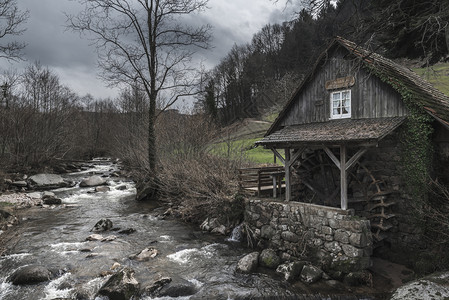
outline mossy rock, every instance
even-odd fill
[[[281,262],[280,258],[277,254],[275,250],[271,249],[264,249],[259,256],[259,264],[260,266],[265,267],[272,269],[276,269]]]

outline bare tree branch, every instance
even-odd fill
[[[183,21],[184,16],[204,10],[208,0],[139,0],[135,1],[127,0],[77,0],[86,7],[84,11],[75,16],[67,14],[68,28],[87,35],[96,47],[99,59],[99,65],[102,70],[101,77],[111,85],[126,83],[132,85],[139,83],[144,89],[149,101],[149,155],[150,169],[154,171],[156,164],[155,156],[154,121],[156,117],[156,107],[158,99],[167,98],[164,109],[173,105],[180,97],[196,94],[192,86],[196,78],[194,70],[190,65],[192,57],[198,48],[207,49],[209,45],[211,27],[207,25],[196,27],[186,25]]]

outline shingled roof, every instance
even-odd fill
[[[401,82],[404,86],[415,94],[414,100],[433,116],[449,125],[449,97],[434,87],[434,86],[411,70],[380,55],[371,51],[365,49],[341,37],[337,37],[334,42],[340,44],[357,57],[366,65],[372,68],[382,74],[388,76],[390,80]]]
[[[347,119],[333,120],[329,122],[311,123],[299,125],[288,126],[269,135],[257,143],[268,146],[272,145],[281,146],[287,146],[298,145],[306,143],[309,145],[314,144],[320,145],[324,143],[328,144],[342,142],[376,142],[384,137],[401,125],[406,117],[390,117],[386,118],[361,119],[355,120]]]
[[[279,125],[282,119],[296,100],[298,94],[304,86],[313,76],[316,70],[327,56],[329,52],[336,47],[340,46],[346,49],[355,58],[359,59],[362,64],[376,72],[385,76],[392,82],[400,82],[409,90],[415,94],[414,100],[436,119],[449,127],[449,97],[442,93],[421,77],[411,70],[395,62],[345,39],[341,37],[337,37],[319,57],[313,69],[298,88],[267,132],[266,131],[265,137],[275,132],[280,129]]]

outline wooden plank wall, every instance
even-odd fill
[[[408,114],[405,106],[402,101],[400,96],[395,90],[375,76],[370,74],[362,68],[358,68],[356,61],[346,58],[347,51],[340,48],[333,51],[321,67],[318,67],[314,75],[309,82],[304,85],[301,92],[297,95],[294,103],[286,114],[282,122],[282,126],[318,122],[325,122],[330,120],[330,92],[325,89],[325,82],[329,80],[333,80],[340,77],[351,76],[355,76],[355,84],[351,88],[351,118],[356,119],[385,117],[404,116]]]

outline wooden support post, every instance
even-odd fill
[[[291,157],[290,152],[290,148],[286,148],[285,151],[285,183],[286,187],[285,192],[285,199],[286,201],[290,201],[291,199],[291,179],[290,168],[291,164],[290,159]]]
[[[341,185],[341,209],[343,210],[347,210],[348,206],[347,184],[347,174],[346,163],[347,159],[346,144],[345,146],[344,144],[340,146],[340,171],[341,177],[340,175]]]
[[[277,150],[278,149],[272,148],[271,149],[275,156],[276,157],[281,161],[281,163],[285,165],[285,160]]]

